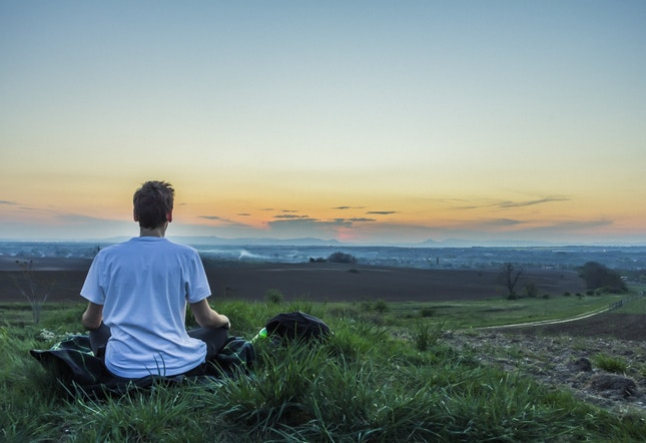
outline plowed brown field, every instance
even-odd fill
[[[389,301],[433,301],[486,299],[503,296],[506,290],[499,280],[500,273],[496,270],[450,270],[385,267],[322,263],[284,264],[250,264],[230,265],[206,261],[205,266],[215,301],[220,298],[264,301],[268,290],[279,290],[286,300],[305,299],[313,301],[353,301],[371,299]],[[53,280],[56,286],[48,301],[82,301],[79,295],[90,261],[68,261],[63,259],[56,261],[33,262],[40,278]],[[559,295],[567,291],[573,293],[584,292],[583,283],[574,271],[556,271],[526,270],[517,287],[523,289],[525,282],[532,281],[538,288],[540,294]],[[5,264],[0,268],[0,301],[24,301],[14,281],[20,274],[15,263]]]

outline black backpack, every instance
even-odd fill
[[[277,337],[284,339],[292,340],[309,341],[327,338],[331,333],[329,326],[321,320],[309,314],[299,311],[294,312],[278,314],[267,322],[265,326],[268,336],[272,338]]]

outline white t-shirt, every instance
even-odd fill
[[[196,250],[188,246],[176,244],[164,238],[154,237],[137,237],[125,242],[102,249],[92,263],[81,292],[82,297],[96,304],[103,305],[103,321],[111,329],[111,336],[107,344],[105,358],[106,367],[115,375],[126,378],[139,378],[151,375],[161,375],[170,376],[180,374],[196,367],[206,359],[206,344],[200,340],[189,337],[185,328],[186,305],[206,299],[211,293],[201,260]]]

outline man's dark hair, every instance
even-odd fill
[[[162,181],[148,181],[143,184],[135,193],[133,197],[134,212],[138,219],[140,227],[150,229],[156,228],[164,224],[167,220],[167,214],[171,212],[173,208],[174,196],[174,190],[170,183]]]

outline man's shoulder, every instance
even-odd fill
[[[99,254],[104,254],[113,252],[131,246],[136,238],[137,237],[134,237],[127,240],[112,244],[104,247],[99,250]]]
[[[120,249],[121,249],[124,244],[128,242],[126,241],[127,242],[122,242],[108,245],[100,248],[96,255],[99,256],[103,256],[108,255],[114,253]]]
[[[151,250],[150,247],[154,247],[152,250],[164,251],[178,255],[199,255],[198,251],[192,246],[175,242],[165,238],[149,237],[134,237],[129,240],[108,246],[101,250],[99,254],[106,256],[117,255],[124,253],[136,253],[135,251]]]
[[[199,257],[198,251],[193,247],[189,245],[181,243],[177,243],[167,239],[163,239],[165,240],[162,247],[167,249],[168,251],[180,256],[189,257]]]
[[[117,254],[125,250],[132,249],[136,249],[141,247],[145,243],[146,243],[153,238],[147,237],[133,237],[129,239],[121,242],[120,242],[109,245],[104,247],[99,250],[98,255],[102,255]],[[154,240],[164,240],[162,239],[156,239]]]
[[[179,243],[175,241],[165,238],[164,237],[165,242],[169,247],[173,247],[179,249],[177,250],[182,250],[196,252],[198,251],[193,247],[189,245],[183,243]]]

